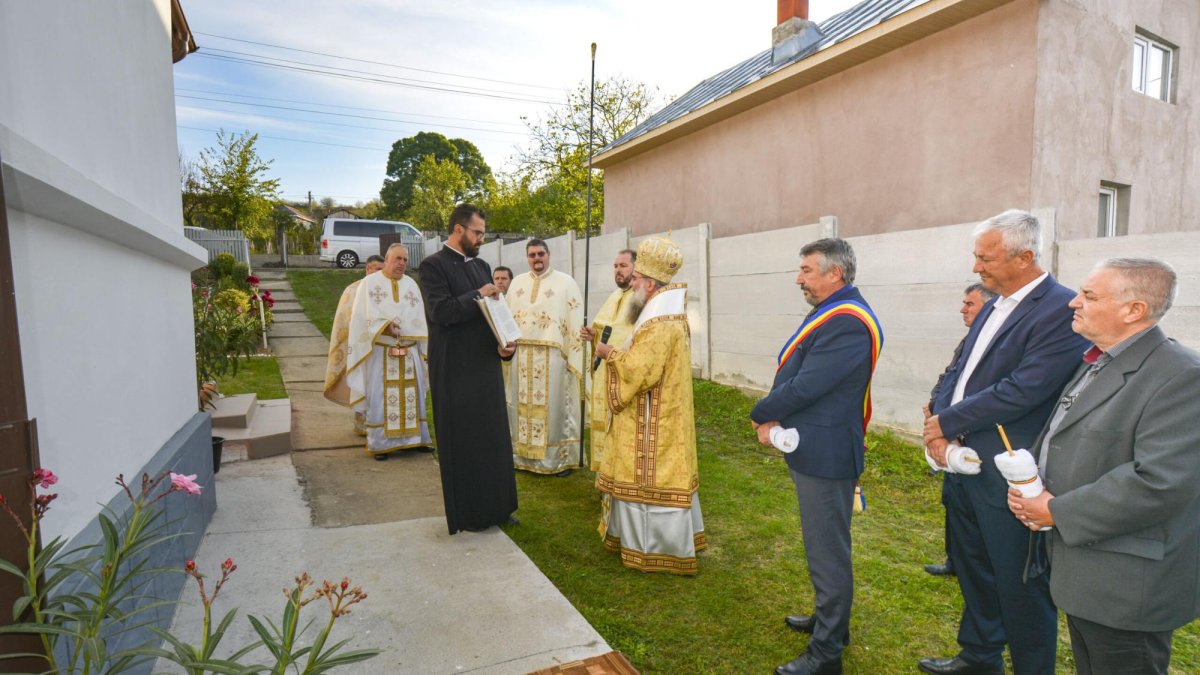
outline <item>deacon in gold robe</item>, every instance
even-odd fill
[[[642,571],[692,575],[698,571],[696,552],[707,546],[699,500],[689,332],[686,310],[686,285],[669,283],[684,262],[679,247],[668,239],[652,238],[639,245],[631,284],[634,294],[628,311],[635,319],[632,337],[622,348],[600,343],[595,352],[607,361],[606,401],[613,418],[595,486],[603,493],[600,531],[607,549],[620,553],[623,565]]]
[[[359,279],[348,285],[342,293],[338,303],[332,327],[324,385],[324,396],[329,400],[345,407],[350,407],[350,393],[345,381],[345,369],[348,352],[350,315],[356,291],[363,279]],[[384,257],[377,255],[373,255],[367,258],[365,265],[365,275],[368,276],[383,269]],[[354,412],[354,424],[356,435],[366,436],[365,417],[362,413]]]
[[[596,314],[591,326],[582,327],[580,333],[581,340],[591,343],[594,352],[595,347],[604,336],[605,329],[610,330],[605,343],[612,345],[623,345],[632,333],[633,324],[628,315],[628,305],[634,294],[630,286],[636,255],[635,251],[628,249],[618,252],[613,264],[616,287]],[[604,359],[599,359],[599,365],[593,368],[589,410],[590,430],[590,467],[592,471],[599,471],[611,415],[607,402],[607,367]]]
[[[518,276],[512,281],[505,299],[521,332],[509,380],[508,413],[516,468],[540,474],[568,475],[580,460],[581,409],[584,381],[584,349],[575,329],[584,322],[582,294],[573,277],[550,268],[550,255],[546,242],[531,238],[526,246],[530,272]]]
[[[428,381],[425,362],[428,334],[421,290],[406,274],[408,251],[402,244],[394,244],[388,249],[383,270],[365,278],[357,290],[351,313],[349,332],[349,351],[346,379],[350,392],[351,407],[366,415],[367,451],[378,459],[385,459],[391,451],[416,448],[428,451],[430,442],[425,404]]]

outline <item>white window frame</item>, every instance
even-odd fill
[[[1118,189],[1113,187],[1101,186],[1097,198],[1108,197],[1108,207],[1103,215],[1104,220],[1098,222],[1097,227],[1098,236],[1103,237],[1112,237],[1117,236],[1118,225],[1117,222],[1118,212],[1117,208],[1118,198]]]
[[[1148,35],[1139,29],[1135,34],[1133,42],[1132,75],[1132,90],[1168,103],[1173,102],[1173,96],[1177,49],[1172,45]],[[1150,54],[1153,49],[1162,53],[1165,64],[1161,87],[1158,92],[1148,91]],[[1139,47],[1141,52],[1140,57],[1138,53]]]

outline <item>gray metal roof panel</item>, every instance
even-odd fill
[[[738,64],[703,81],[658,111],[649,116],[633,129],[603,148],[599,152],[607,151],[696,110],[736,91],[782,68],[802,60],[929,0],[864,0],[856,5],[817,24],[823,38],[791,59],[778,63],[773,62],[770,48]]]

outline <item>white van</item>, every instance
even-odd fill
[[[411,259],[414,244],[419,251],[423,236],[412,224],[398,221],[356,219],[326,218],[323,223],[323,232],[321,242],[320,261],[333,263],[342,268],[353,268],[370,256],[380,254],[380,235],[398,233],[402,235],[402,242],[409,246]],[[414,261],[410,259],[410,267],[416,267]]]

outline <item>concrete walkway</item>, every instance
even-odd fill
[[[352,638],[349,648],[380,648],[384,654],[338,672],[447,674],[458,673],[520,674],[605,653],[612,649],[503,531],[493,528],[483,533],[446,534],[437,467],[430,454],[406,453],[380,463],[369,458],[352,430],[349,412],[320,396],[328,342],[299,312],[279,312],[271,337],[293,406],[295,454],[225,465],[217,476],[218,508],[196,558],[201,570],[215,583],[221,561],[232,556],[238,567],[214,608],[216,618],[233,606],[241,609],[218,654],[226,654],[257,639],[244,616],[247,612],[279,622],[281,604],[280,589],[305,570],[317,580],[347,577],[370,597],[337,623],[332,640]],[[190,642],[199,643],[202,615],[194,585],[187,586],[171,631]],[[275,309],[290,309],[283,300],[291,290],[282,274],[259,273],[278,301]],[[328,616],[323,601],[306,607],[305,616],[323,623]]]

